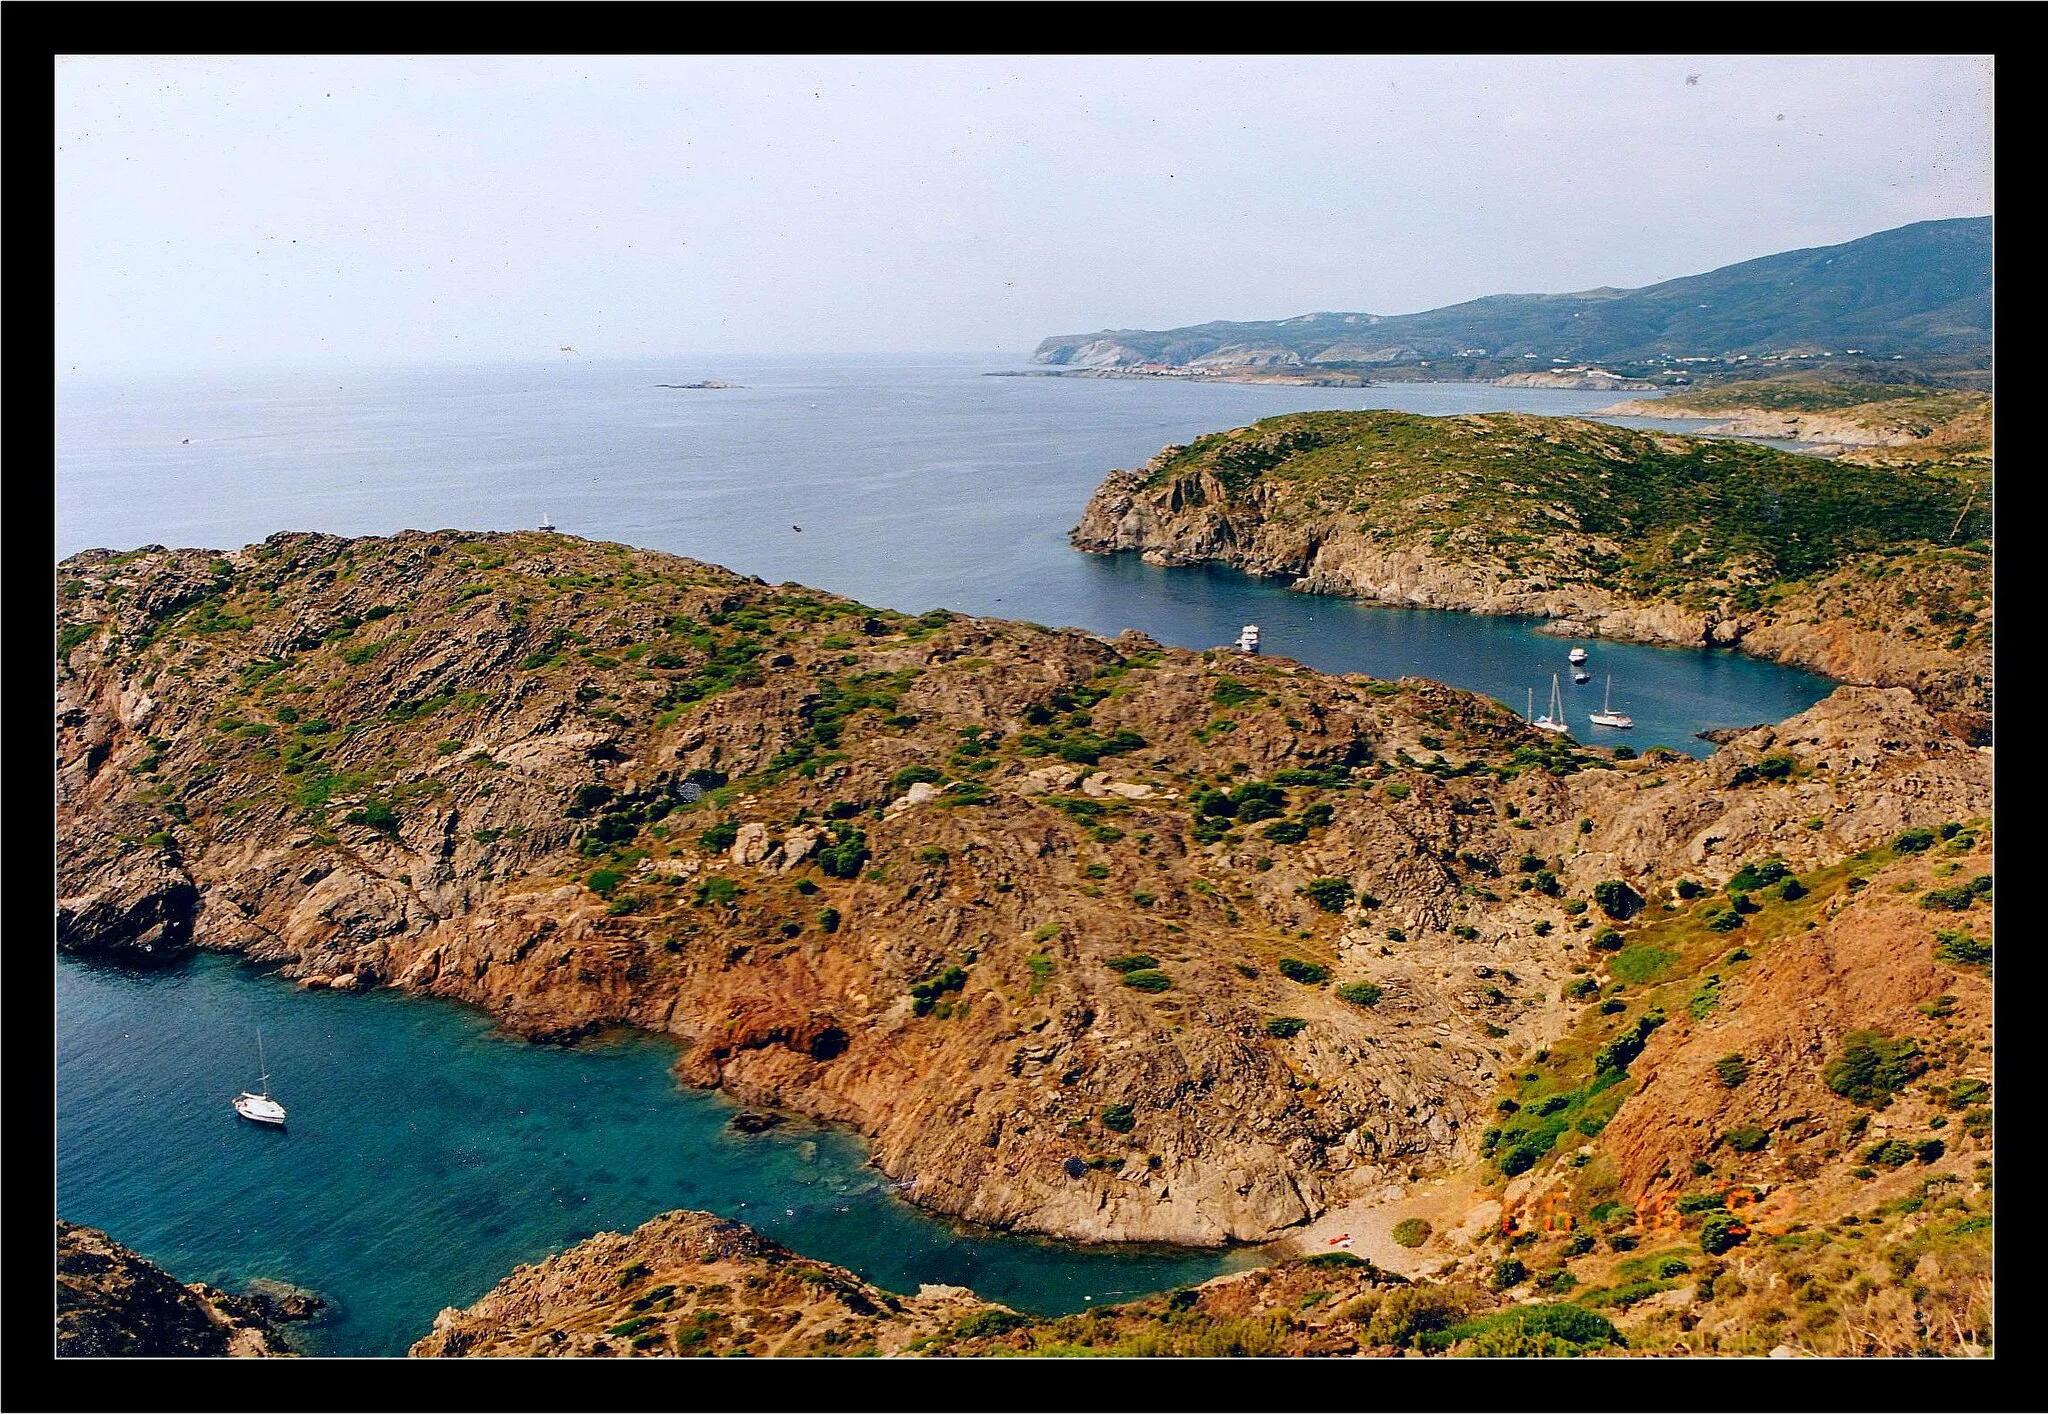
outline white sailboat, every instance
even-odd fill
[[[555,528],[548,514],[544,513],[538,525],[538,529],[544,532],[553,532]]]
[[[1565,735],[1569,730],[1564,718],[1561,700],[1561,690],[1558,675],[1554,673],[1551,701],[1549,709],[1545,715],[1534,719],[1531,724],[1535,729]],[[1533,702],[1533,689],[1530,697]]]
[[[1590,714],[1589,720],[1595,725],[1616,728],[1633,728],[1633,718],[1623,713],[1614,712],[1611,708],[1611,689],[1612,681],[1610,675],[1607,680],[1606,692],[1601,710]]]
[[[245,1091],[232,1099],[231,1104],[240,1116],[253,1122],[283,1127],[286,1119],[286,1109],[269,1096],[267,1066],[264,1062],[259,1028],[257,1034],[262,1088],[260,1092]]]

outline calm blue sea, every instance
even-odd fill
[[[1364,607],[1217,570],[1166,570],[1074,552],[1065,539],[1106,470],[1139,465],[1164,445],[1288,410],[1389,407],[1429,414],[1506,410],[1579,415],[1610,405],[1625,395],[1470,384],[1400,385],[1354,390],[983,375],[1001,358],[585,362],[399,371],[283,372],[59,382],[56,554],[150,543],[231,549],[285,528],[382,535],[404,528],[531,528],[545,515],[563,532],[684,554],[777,582],[791,580],[911,613],[938,607],[1112,633],[1134,626],[1167,642],[1200,648],[1230,642],[1245,621],[1262,624],[1266,650],[1329,671],[1426,676],[1487,693],[1521,710],[1533,689],[1540,710],[1567,646],[1526,621]],[[1590,684],[1562,683],[1577,737],[1706,753],[1699,729],[1783,719],[1826,695],[1825,679],[1723,653],[1593,644]],[[1615,706],[1636,718],[1632,734],[1593,728],[1584,720],[1613,674]],[[659,388],[709,378],[746,385],[729,391]]]
[[[1140,464],[1164,444],[1292,409],[1389,407],[1432,414],[1506,409],[1583,415],[1619,395],[1452,384],[1345,390],[981,376],[1000,359],[904,359],[662,361],[72,380],[59,383],[56,549],[245,545],[283,528],[375,535],[410,528],[516,529],[548,515],[564,532],[662,549],[916,613],[936,606],[1112,633],[1134,626],[1170,643],[1206,648],[1260,622],[1268,650],[1327,670],[1427,676],[1493,694],[1519,710],[1563,668],[1566,644],[1521,621],[1363,607],[1212,569],[1169,570],[1075,553],[1064,538],[1106,470]],[[934,1220],[899,1201],[850,1136],[819,1129],[733,1136],[724,1100],[675,1086],[666,1044],[643,1036],[562,1051],[496,1037],[481,1014],[393,995],[306,994],[233,962],[206,958],[161,973],[58,960],[58,1210],[124,1241],[189,1280],[288,1279],[326,1292],[336,1309],[305,1338],[329,1353],[400,1354],[444,1305],[471,1302],[513,1266],[680,1205],[738,1216],[793,1247],[900,1290],[946,1281],[1031,1311],[1061,1311],[1213,1275],[1240,1255],[1101,1252],[1006,1237]],[[1591,644],[1593,683],[1565,689],[1578,737],[1608,675],[1637,730],[1608,738],[1705,754],[1696,730],[1784,718],[1826,694],[1826,680],[1728,654]],[[257,1026],[293,1124],[281,1135],[236,1120],[225,1099],[254,1080]],[[747,385],[723,392],[658,388],[708,377]]]

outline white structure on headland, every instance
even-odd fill
[[[538,525],[538,529],[545,532],[551,532],[556,529],[549,516],[545,512]]]
[[[1260,629],[1257,624],[1245,624],[1242,629],[1235,645],[1238,650],[1245,653],[1255,653],[1259,651]]]

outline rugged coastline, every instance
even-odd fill
[[[1908,686],[1980,739],[1989,740],[1989,543],[1979,541],[1989,489],[1958,480],[1917,484],[1879,471],[1818,470],[1814,459],[1567,419],[1505,414],[1430,419],[1392,412],[1287,416],[1165,450],[1143,469],[1107,475],[1071,536],[1077,548],[1098,553],[1137,552],[1154,565],[1221,563],[1258,576],[1286,578],[1297,591],[1348,595],[1389,604],[1554,619],[1555,632],[1666,645],[1724,645],[1855,684]],[[1857,515],[1858,497],[1921,505],[1922,530],[1885,543],[1843,526]],[[1685,482],[1724,478],[1731,510],[1724,526],[1690,524]],[[1665,488],[1644,490],[1613,477],[1658,462],[1670,468]],[[1813,530],[1788,536],[1769,518],[1785,516],[1799,497]],[[1814,540],[1834,532],[1840,547],[1824,553]]]
[[[184,1284],[99,1230],[58,1219],[56,1226],[56,1353],[60,1358],[229,1356],[238,1357],[292,1356],[295,1352],[279,1328],[282,1323],[307,1319],[319,1310],[320,1298],[272,1283],[253,1283],[249,1294],[228,1293],[201,1283]]]
[[[1391,682],[944,613],[911,617],[662,555],[550,534],[405,533],[383,540],[286,533],[240,551],[87,552],[59,568],[59,946],[153,962],[202,946],[274,961],[306,987],[394,986],[467,1001],[529,1038],[564,1041],[620,1024],[674,1035],[687,1081],[854,1127],[913,1202],[1001,1227],[1087,1241],[1257,1242],[1347,1223],[1398,1271],[1381,1228],[1444,1181],[1470,1184],[1421,1255],[1475,1274],[1498,1260],[1497,1217],[1533,1183],[1570,1179],[1563,1149],[1509,1165],[1498,1116],[1665,1002],[1586,1003],[1642,972],[1625,940],[1646,927],[1699,938],[1762,859],[1811,883],[1801,904],[1774,904],[1742,935],[1766,955],[1869,883],[1933,884],[1894,840],[1940,837],[1974,851],[1935,870],[1988,869],[1991,763],[1905,690],[1844,687],[1799,717],[1734,737],[1711,759],[1598,752],[1543,738],[1492,701],[1422,680]],[[1794,1074],[1933,988],[1953,1028],[1974,981],[1930,952],[1936,916],[1913,910],[1872,935],[1935,958],[1899,987],[1841,991],[1828,1020],[1758,1072]],[[1660,1032],[1602,1120],[1630,1142],[1591,1171],[1655,1194],[1715,1158],[1712,1132],[1636,1119],[1679,1029]],[[1831,969],[1811,963],[1761,971],[1771,988],[1728,994],[1776,1015]],[[1653,943],[1688,988],[1715,956]],[[1812,1170],[1836,1186],[1845,1157]]]

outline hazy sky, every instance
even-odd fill
[[[57,358],[71,366],[472,360],[710,353],[1027,351],[1052,333],[1349,310],[1399,314],[1493,293],[1640,285],[1790,248],[1838,242],[1912,221],[1992,212],[1991,59],[1970,57],[1705,58],[373,58],[61,59],[57,79]]]

